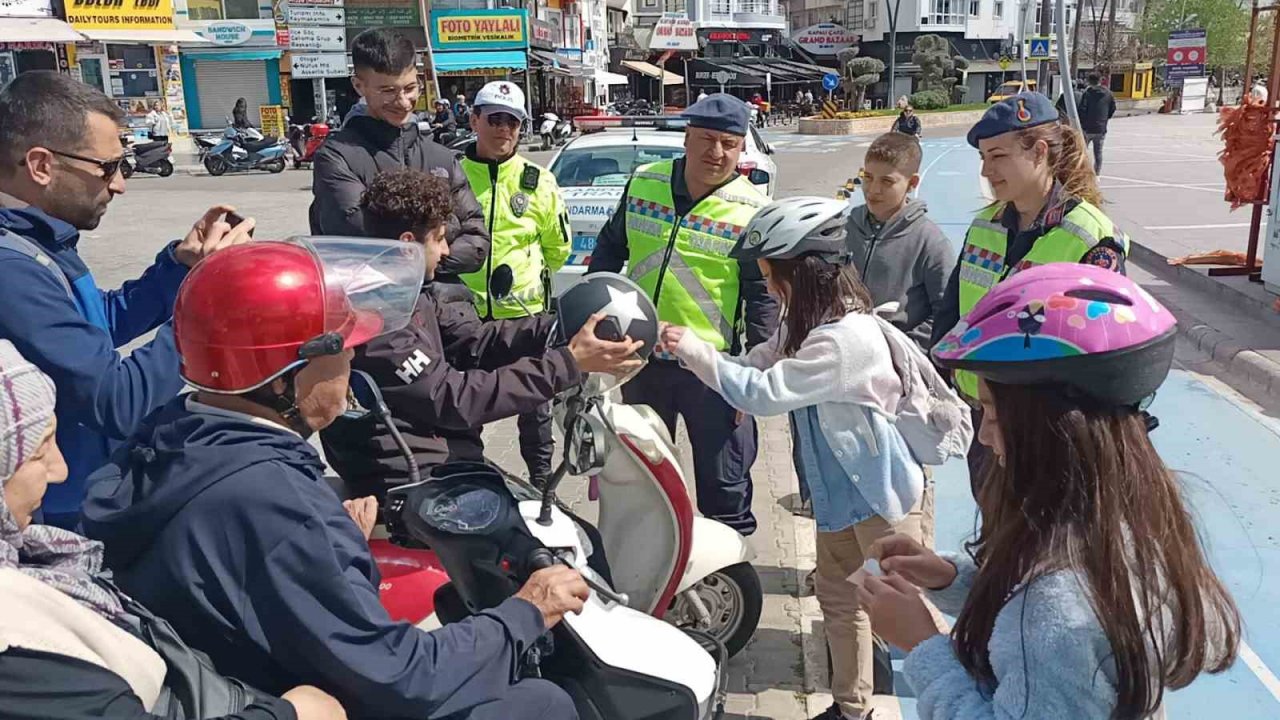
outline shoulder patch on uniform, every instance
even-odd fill
[[[1119,250],[1107,243],[1102,243],[1088,251],[1081,260],[1082,263],[1118,272],[1123,266],[1123,254]]]
[[[541,169],[536,165],[530,163],[525,166],[521,175],[520,182],[520,187],[525,190],[532,191],[536,190],[537,188],[541,173]]]

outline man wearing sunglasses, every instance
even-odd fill
[[[450,182],[454,211],[448,230],[450,254],[441,267],[441,277],[432,290],[442,300],[470,301],[470,295],[456,275],[482,269],[490,247],[483,214],[454,153],[433,141],[429,132],[419,131],[414,108],[422,89],[416,65],[417,54],[412,41],[388,28],[365,30],[352,41],[353,86],[366,105],[365,112],[350,117],[338,132],[331,134],[316,154],[313,176],[313,200],[309,215],[311,232],[316,235],[369,236],[365,215],[360,206],[361,196],[380,172],[404,168],[417,169]]]
[[[492,248],[483,268],[462,278],[473,291],[479,313],[484,320],[519,318],[540,313],[549,302],[551,277],[565,264],[571,248],[568,215],[554,175],[516,153],[523,123],[527,118],[525,95],[516,84],[505,80],[487,83],[476,95],[471,124],[476,133],[476,141],[467,147],[461,164],[485,215]],[[527,467],[530,481],[540,486],[551,476],[554,453],[554,444],[550,404],[546,404],[518,417],[520,453]],[[501,300],[489,296],[488,287],[494,268],[507,264],[514,273],[510,295]]]
[[[77,251],[81,231],[97,228],[111,200],[125,191],[125,180],[119,171],[124,158],[118,135],[121,110],[100,91],[55,71],[23,73],[0,91],[0,193],[10,198],[0,216],[0,337],[10,340],[22,354],[53,379],[58,389],[57,438],[70,468],[67,482],[51,487],[44,500],[44,523],[70,527],[77,522],[87,476],[106,462],[111,442],[125,440],[147,414],[173,397],[183,386],[170,321],[177,289],[190,267],[218,249],[247,241],[255,223],[246,219],[233,229],[226,219],[233,208],[218,205],[205,212],[183,239],[166,245],[141,277],[114,291],[101,291]],[[158,328],[155,339],[123,358],[116,349]]]

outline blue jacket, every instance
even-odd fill
[[[86,477],[109,459],[112,441],[124,441],[147,415],[183,388],[170,320],[179,286],[188,270],[173,258],[171,246],[162,250],[141,277],[114,291],[101,291],[76,249],[80,233],[73,227],[34,208],[0,210],[0,227],[20,236],[47,252],[70,284],[74,299],[51,271],[30,257],[5,248],[0,250],[0,336],[11,341],[20,353],[52,378],[57,388],[57,440],[70,468],[67,483],[50,486],[43,502],[45,513],[76,513],[80,508]],[[155,339],[123,358],[115,349],[159,327]]]
[[[1022,718],[1057,720],[1111,717],[1116,707],[1118,680],[1111,646],[1089,600],[1086,580],[1081,572],[1065,569],[1047,573],[1016,589],[998,614],[987,646],[997,685],[989,688],[974,680],[957,658],[950,635],[937,635],[917,645],[905,660],[904,675],[918,697],[918,712],[921,720],[1000,720]],[[978,568],[967,555],[946,552],[943,556],[957,566],[957,577],[947,589],[928,592],[939,610],[953,616],[961,612]]]
[[[494,609],[427,634],[406,622],[392,622],[378,600],[379,573],[366,541],[323,476],[324,465],[315,449],[296,433],[262,420],[201,405],[190,395],[177,398],[147,420],[132,442],[91,478],[83,519],[85,534],[106,543],[106,565],[115,572],[119,585],[158,615],[169,619],[185,641],[209,654],[219,670],[275,695],[300,684],[314,684],[336,696],[354,717],[421,718],[444,716],[503,696],[515,681],[518,653],[544,633],[541,614],[532,604],[513,598]]]

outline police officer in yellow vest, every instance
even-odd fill
[[[524,93],[513,82],[499,81],[486,84],[477,94],[473,105],[471,125],[476,133],[476,142],[466,148],[461,165],[482,208],[493,245],[482,270],[461,277],[472,291],[483,320],[515,318],[542,311],[547,304],[551,276],[563,266],[571,249],[567,212],[554,175],[516,153],[522,122],[527,118]],[[551,476],[554,452],[550,406],[546,404],[537,411],[518,416],[519,444],[531,481],[539,485]],[[512,297],[497,300],[489,295],[488,284],[494,269],[507,264],[513,271]]]
[[[995,202],[978,213],[966,234],[964,245],[933,325],[932,341],[936,343],[994,286],[1012,274],[1032,266],[1055,262],[1088,263],[1123,273],[1130,240],[1102,210],[1098,182],[1081,133],[1062,121],[1051,101],[1041,93],[1020,93],[992,106],[966,136],[969,144],[980,151],[983,177],[988,181]],[[977,377],[968,372],[957,372],[953,379],[960,392],[976,403]],[[970,453],[971,475],[976,484],[982,459],[978,443]],[[1010,310],[1026,315],[1018,319],[1032,328],[1038,320],[1035,306]]]
[[[769,200],[738,170],[738,159],[746,141],[750,112],[745,102],[721,92],[701,99],[686,110],[685,157],[636,167],[619,206],[600,234],[587,272],[623,271],[648,292],[656,304],[660,321],[686,326],[722,351],[740,352],[744,334],[747,348],[768,339],[776,326],[778,310],[755,263],[740,263],[727,255],[748,222]],[[649,405],[662,417],[674,437],[677,416],[683,417],[692,444],[699,510],[705,516],[726,523],[744,535],[754,532],[757,523],[751,511],[752,490],[749,472],[756,456],[756,427],[753,419],[739,416],[724,400],[671,358],[657,358],[622,389],[625,402]]]

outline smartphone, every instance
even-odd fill
[[[233,211],[226,213],[225,220],[233,229],[245,220],[245,218],[237,213]],[[254,230],[250,230],[248,234],[252,238]]]

